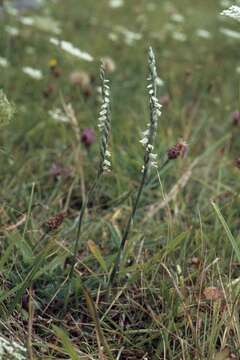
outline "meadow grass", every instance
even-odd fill
[[[0,85],[10,102],[16,104],[13,120],[1,128],[0,155],[1,180],[0,199],[0,264],[1,288],[0,292],[1,336],[12,344],[16,343],[26,348],[26,359],[137,359],[206,359],[219,360],[240,358],[239,293],[240,260],[239,213],[240,171],[234,160],[240,158],[239,121],[233,125],[232,112],[239,109],[239,39],[226,36],[220,29],[230,29],[238,33],[240,25],[232,19],[218,16],[224,7],[218,0],[193,2],[189,0],[162,1],[126,0],[123,6],[113,10],[107,0],[70,0],[66,2],[48,1],[38,10],[20,15],[38,18],[35,25],[24,25],[17,17],[6,12],[0,23],[0,56],[7,59],[8,65],[1,68]],[[153,168],[145,184],[117,272],[117,281],[108,292],[109,279],[134,202],[140,179],[145,151],[139,141],[149,119],[148,78],[147,52],[150,45],[154,48],[158,74],[163,81],[158,94],[162,109],[154,150],[159,156],[159,169],[167,158],[167,151],[182,138],[189,146],[188,155],[171,161],[158,172]],[[99,94],[99,69],[102,57],[111,57],[116,65],[115,71],[107,73],[111,86],[111,104],[112,124],[110,144],[111,154],[111,172],[102,176],[86,208],[81,230],[81,238],[74,250],[79,214],[96,176],[99,160],[98,116],[100,107]],[[91,62],[79,59],[50,42],[51,37],[65,40],[94,57]],[[95,129],[97,140],[87,147],[80,141],[84,128]],[[26,66],[41,70],[42,79],[33,79],[21,70]],[[81,82],[74,86],[69,74],[81,70]],[[60,109],[63,121],[57,121],[48,112]],[[8,34],[7,25],[18,29],[18,35]],[[83,71],[91,80],[83,87]],[[59,35],[53,32],[57,23],[62,31]],[[198,30],[208,30],[204,38]],[[73,260],[75,265],[69,281]]]

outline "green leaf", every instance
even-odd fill
[[[89,240],[87,243],[88,247],[92,254],[96,259],[100,265],[102,267],[103,271],[107,272],[107,266],[99,248],[92,240]]]
[[[88,309],[93,321],[95,324],[96,333],[99,340],[104,349],[104,350],[107,355],[109,360],[113,360],[114,359],[112,353],[108,344],[106,340],[101,327],[100,322],[95,304],[91,296],[91,295],[85,286],[82,283],[82,288],[86,301]]]
[[[53,329],[56,335],[61,341],[63,347],[65,351],[70,357],[73,360],[78,360],[80,359],[78,354],[71,342],[67,333],[62,329],[54,325],[53,324]]]
[[[223,227],[232,246],[233,248],[238,261],[240,262],[240,249],[228,226],[223,216],[220,211],[220,210],[217,205],[213,202],[212,201],[212,205],[217,215],[219,220]]]

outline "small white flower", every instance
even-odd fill
[[[7,59],[2,57],[0,57],[0,66],[4,67],[8,67],[9,65],[9,63]]]
[[[207,39],[211,38],[211,33],[208,31],[204,29],[199,29],[196,31],[196,35],[202,38]]]
[[[178,41],[185,42],[187,39],[186,35],[184,33],[180,32],[174,32],[172,35],[173,38]]]
[[[34,19],[31,17],[25,17],[27,16],[23,17],[23,16],[19,18],[19,21],[24,25],[28,26],[32,26],[34,23]]]
[[[110,172],[111,170],[111,162],[105,158],[103,162],[103,170],[106,172]]]
[[[111,157],[111,154],[108,149],[107,151],[106,149],[105,156],[109,158]]]
[[[41,70],[30,67],[23,67],[22,70],[24,73],[32,78],[37,80],[41,80],[43,77],[42,71]]]
[[[102,122],[106,120],[106,116],[104,115],[105,116],[101,116],[98,118],[99,122]]]
[[[139,141],[141,142],[140,143],[144,145],[142,146],[146,146],[148,142],[148,139],[149,138],[145,137]]]
[[[6,25],[5,28],[5,30],[9,35],[14,36],[18,36],[19,34],[19,29],[17,28],[12,26]]]
[[[112,166],[111,165],[110,161],[106,159],[105,159],[103,164],[108,167]]]
[[[155,81],[157,86],[160,86],[158,87],[164,86],[164,81],[159,77],[157,77]]]
[[[151,153],[150,156],[151,160],[156,160],[157,158],[157,154]]]
[[[240,21],[240,7],[235,5],[233,5],[228,9],[223,11],[219,14],[222,15],[227,16],[237,20]]]
[[[118,40],[118,35],[115,33],[112,32],[108,34],[109,39],[115,42]]]
[[[142,132],[142,136],[145,137],[149,136],[149,129],[146,130]]]
[[[154,148],[152,144],[148,144],[147,146],[147,150],[151,152],[153,149]],[[151,155],[153,155],[152,153]]]
[[[122,0],[110,0],[109,5],[111,8],[118,8],[124,5],[124,1]]]
[[[176,22],[181,23],[185,21],[183,20],[185,20],[183,15],[176,13],[175,13],[171,15],[171,20],[175,21]]]
[[[106,115],[108,111],[105,107],[104,109],[100,111],[100,117],[104,116],[102,117],[106,118]]]

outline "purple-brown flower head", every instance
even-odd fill
[[[87,149],[88,148],[95,142],[95,133],[93,129],[89,128],[85,128],[82,133],[81,138],[82,145],[83,143]]]
[[[240,158],[239,158],[235,160],[235,165],[239,170],[240,168]]]
[[[170,148],[168,149],[167,154],[169,160],[173,160],[178,158],[180,156],[184,158],[187,155],[188,151],[188,144],[184,141],[180,140],[179,142]]]
[[[59,228],[59,227],[62,223],[64,220],[66,216],[66,213],[64,212],[60,212],[62,213],[59,213],[49,219],[48,220],[45,225],[47,232],[53,231]]]
[[[240,126],[240,111],[234,111],[232,114],[232,122],[234,126]]]
[[[160,96],[159,101],[161,105],[165,105],[165,106],[169,105],[169,104],[171,100],[169,95],[168,94]]]
[[[50,171],[49,169],[49,174],[55,178],[60,176],[67,177],[71,175],[71,171],[68,167],[64,167],[62,164],[58,163],[53,163],[51,166]]]

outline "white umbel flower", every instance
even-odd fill
[[[36,80],[41,80],[43,77],[42,71],[41,70],[30,67],[23,67],[22,69],[23,73],[24,73],[32,78]]]
[[[0,56],[0,66],[5,68],[9,66],[9,63],[7,59],[3,57]]]
[[[93,62],[93,57],[88,53],[84,51],[83,51],[76,47],[71,43],[67,41],[56,39],[58,38],[51,37],[49,42],[57,46],[58,46],[66,52],[80,59],[91,62],[92,60]]]
[[[230,17],[239,21],[240,21],[240,7],[236,5],[232,5],[230,8],[225,10],[220,13],[220,15],[222,15]]]
[[[123,6],[124,5],[124,1],[122,0],[110,0],[109,5],[111,8],[118,8]]]

